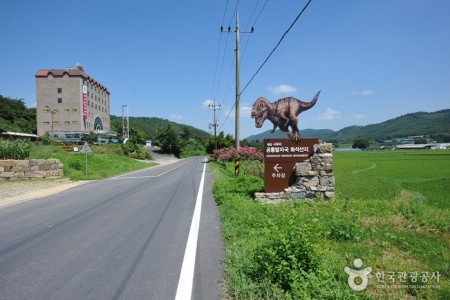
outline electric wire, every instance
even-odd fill
[[[222,38],[222,34],[219,35],[219,40],[216,58],[215,68],[213,80],[213,84],[211,94],[214,100],[217,93],[214,92],[216,87],[217,72],[220,54],[221,44]],[[225,19],[227,11],[229,1],[227,0],[226,3],[225,9],[223,15],[221,24],[221,28],[223,28],[223,26]],[[220,83],[220,78],[219,81]]]
[[[252,25],[251,27],[254,28],[262,13],[266,7],[269,0],[266,0],[263,5]],[[244,31],[247,31],[249,26],[256,11],[260,2],[260,0],[258,0],[246,26]],[[244,59],[248,44],[249,44],[250,39],[251,35],[248,35],[248,37],[246,40],[243,53],[239,64],[241,65]],[[234,102],[231,108],[224,121],[219,129],[219,131],[221,130],[226,123],[229,117],[234,110],[236,103]],[[226,88],[222,103],[221,105],[224,106],[225,99],[227,99],[232,87],[231,83],[230,81],[229,85],[227,84],[228,88]],[[237,6],[236,4],[236,8],[237,10]],[[231,22],[230,20],[230,24],[231,26]],[[231,66],[230,69],[231,70]],[[231,75],[231,71],[230,72]]]
[[[262,68],[267,62],[270,58],[273,53],[274,53],[285,37],[289,32],[309,5],[310,4],[312,0],[309,0],[301,11],[297,16],[290,26],[284,33],[276,45],[255,73],[241,91],[240,90],[239,97],[243,93],[253,80]]]

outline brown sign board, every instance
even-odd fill
[[[283,192],[285,188],[289,187],[290,183],[295,180],[294,167],[296,163],[304,161],[308,159],[313,155],[314,149],[314,145],[319,143],[318,138],[303,138],[299,141],[292,141],[288,139],[265,139],[264,142],[265,189],[265,193]]]

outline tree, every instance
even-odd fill
[[[417,138],[414,140],[414,144],[425,144],[427,143],[427,139],[423,137],[419,138]]]
[[[0,128],[4,131],[14,131],[30,133],[37,133],[36,124],[36,108],[27,108],[25,104],[23,99],[14,99],[0,95]]]
[[[157,138],[158,143],[163,153],[168,153],[173,154],[177,157],[179,158],[181,153],[182,147],[182,145],[181,140],[177,131],[171,124],[166,124],[165,126],[158,135]]]
[[[234,143],[234,139],[233,136],[229,135],[225,136],[224,131],[220,132],[216,139],[212,135],[206,142],[206,150],[208,154],[211,154],[216,148],[216,142],[217,144],[217,149],[223,149],[232,147]]]
[[[358,138],[353,141],[353,143],[352,148],[365,149],[369,147],[369,142],[367,139],[359,138]]]

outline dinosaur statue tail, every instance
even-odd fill
[[[321,91],[319,91],[314,97],[312,101],[308,102],[302,102],[301,105],[301,110],[304,111],[305,111],[311,108],[315,105],[317,101]]]

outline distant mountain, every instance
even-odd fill
[[[316,137],[327,141],[348,143],[357,138],[371,139],[378,141],[411,136],[425,135],[432,136],[450,136],[450,109],[447,109],[429,113],[421,112],[411,113],[380,123],[363,126],[352,126],[346,127],[336,132],[328,129],[322,129],[318,130],[310,129],[300,130],[300,137]],[[261,141],[267,138],[283,138],[287,136],[278,130],[271,134],[269,130],[257,135],[253,135],[246,138],[249,142],[257,140]]]
[[[194,127],[169,121],[170,120],[153,117],[129,117],[130,128],[135,127],[146,135],[146,138],[154,138],[157,134],[166,124],[170,124],[179,130],[187,131],[190,137],[203,141],[205,141],[211,135],[204,131]],[[115,131],[121,131],[122,125],[122,117],[118,116],[111,115],[111,128]]]
[[[300,136],[303,137],[314,137],[318,138],[323,139],[336,133],[335,131],[328,129],[303,129],[305,130],[300,130]],[[279,130],[276,130],[272,135],[271,130],[269,130],[260,134],[254,135],[252,135],[246,138],[247,141],[257,141],[255,140],[263,141],[264,139],[285,138],[286,138],[286,133],[283,132]]]
[[[431,136],[444,135],[450,135],[450,109],[446,109],[431,113],[423,112],[410,113],[381,123],[362,126],[352,126],[346,127],[327,137],[327,140],[332,140],[340,142],[350,142],[357,138],[373,139],[376,141],[385,140],[410,136],[427,135]]]

